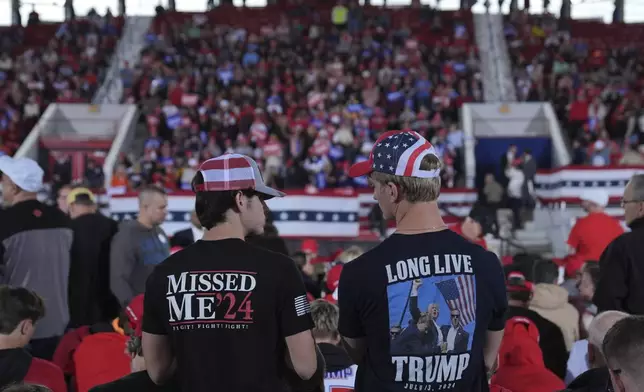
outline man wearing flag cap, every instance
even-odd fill
[[[368,160],[354,164],[349,173],[351,177],[366,176],[385,219],[396,219],[396,232],[375,248],[345,265],[339,283],[340,330],[345,347],[358,365],[355,391],[377,392],[415,390],[468,391],[489,391],[485,368],[491,368],[496,359],[503,332],[507,300],[500,262],[496,256],[448,229],[442,219],[438,204],[441,183],[440,176],[442,166],[433,146],[415,131],[390,131],[381,135],[373,146]],[[451,326],[442,330],[443,337],[440,353],[436,348],[436,336],[429,334],[430,328],[418,328],[417,309],[425,309],[434,302],[441,310],[436,312],[438,325]],[[406,329],[416,329],[416,343],[412,346],[396,341],[407,335]],[[409,303],[412,295],[416,298],[414,306]]]
[[[312,333],[313,323],[304,285],[298,269],[289,257],[247,243],[244,239],[250,234],[261,234],[265,226],[264,200],[285,195],[281,192],[266,186],[255,161],[241,154],[227,154],[203,162],[193,181],[193,188],[196,193],[195,211],[205,231],[202,240],[172,255],[157,267],[147,280],[143,324],[143,345],[148,373],[155,383],[163,384],[178,372],[182,392],[210,392],[215,384],[218,390],[233,391],[273,392],[283,390],[284,377],[295,390],[309,390],[323,383],[324,360],[316,349]]]

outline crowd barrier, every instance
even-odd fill
[[[375,202],[370,189],[334,189],[314,192],[303,190],[289,190],[286,197],[268,200],[268,204],[272,211],[275,223],[281,235],[287,238],[308,238],[345,239],[361,237],[369,213]],[[536,192],[542,205],[565,205],[566,214],[572,217],[582,216],[583,212],[580,206],[584,191],[597,188],[605,189],[609,195],[610,202],[606,213],[621,218],[624,212],[619,205],[625,185],[633,174],[644,172],[644,167],[611,167],[603,168],[570,166],[565,168],[539,172],[535,179]],[[447,221],[451,223],[466,216],[477,199],[477,191],[469,189],[447,189],[442,191],[439,203]],[[177,231],[188,227],[190,212],[194,207],[194,195],[188,191],[169,195],[168,215],[163,227],[170,235]],[[138,210],[136,195],[131,194],[109,196],[109,214],[116,220],[134,219]]]

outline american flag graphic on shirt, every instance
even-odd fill
[[[470,275],[459,275],[458,277],[440,282],[436,283],[436,286],[442,294],[450,309],[459,310],[461,317],[461,322],[463,326],[467,325],[475,320],[476,314],[476,299],[474,280],[474,276]]]
[[[294,305],[297,317],[298,316],[302,316],[308,313],[310,313],[310,305],[306,296],[307,295],[302,295],[294,298]]]

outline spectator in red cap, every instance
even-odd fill
[[[155,384],[150,378],[146,370],[146,368],[141,341],[142,332],[140,326],[140,317],[136,317],[134,321],[134,335],[132,335],[127,343],[127,352],[131,359],[131,373],[123,377],[109,383],[92,388],[89,392],[143,392],[147,391],[154,392],[178,392],[181,390],[177,381],[174,377],[167,384],[160,386]]]
[[[43,301],[36,293],[24,288],[16,288],[0,285],[0,389],[14,383],[25,382],[44,385],[50,388],[54,392],[67,392],[63,374],[60,368],[51,362],[34,357],[24,348],[32,337],[37,323],[43,316],[45,312]]]
[[[64,335],[54,353],[53,362],[62,369],[69,383],[76,385],[75,377],[76,367],[74,360],[76,351],[85,338],[93,334],[110,333],[116,333],[120,335],[131,335],[136,327],[141,325],[139,320],[131,320],[128,314],[133,314],[133,311],[128,311],[128,309],[142,309],[142,300],[143,296],[139,295],[133,299],[130,305],[122,310],[120,316],[109,322],[101,322],[88,326],[84,326],[71,330]]]
[[[529,309],[533,294],[533,283],[528,281],[521,272],[513,271],[508,274],[507,278],[506,287],[508,295],[508,308],[507,317],[521,317],[530,320],[537,328],[541,337],[539,342],[546,367],[556,374],[559,378],[564,379],[566,372],[568,354],[561,329],[555,324],[539,315],[536,311]]]
[[[326,295],[324,299],[334,304],[337,304],[338,296],[338,287],[343,266],[342,263],[334,266],[327,272],[326,279],[326,286],[328,294]]]
[[[314,258],[317,257],[319,249],[319,245],[317,241],[313,239],[306,239],[302,241],[301,250],[303,252],[307,255],[308,260],[306,261],[309,261]]]
[[[344,264],[345,264],[362,255],[364,252],[359,246],[352,246],[343,251],[339,250],[331,259],[337,263],[330,268],[326,275],[326,295],[324,299],[332,303],[337,304],[338,296],[338,289],[340,277]]]
[[[313,298],[320,298],[322,293],[322,289],[319,283],[315,278],[315,267],[311,262],[312,253],[302,250],[294,253],[292,257],[301,274],[306,290]]]
[[[103,332],[90,335],[84,338],[74,353],[75,372],[77,392],[86,392],[96,386],[111,382],[129,374],[131,370],[130,366],[131,358],[123,351],[130,336],[140,336],[142,332],[143,300],[143,295],[138,295],[124,308],[122,320],[115,326],[115,330],[111,332]]]
[[[565,388],[563,381],[545,367],[542,353],[539,344],[539,333],[537,328],[529,319],[522,317],[514,317],[506,322],[505,333],[499,354],[499,366],[492,379],[492,383],[515,391],[528,392],[553,392]]]

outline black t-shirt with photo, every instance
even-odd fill
[[[284,373],[285,338],[312,328],[313,324],[302,278],[293,261],[288,257],[254,246],[237,238],[215,241],[200,241],[171,256],[157,267],[147,281],[144,309],[143,331],[151,334],[166,335],[170,337],[178,367],[178,375],[182,391],[193,392],[220,390],[241,392],[278,391],[282,388],[281,378]]]
[[[488,391],[483,355],[486,330],[503,330],[507,301],[503,271],[497,256],[448,229],[443,231],[413,235],[394,234],[378,246],[345,266],[339,283],[340,333],[347,338],[365,338],[367,347],[366,358],[359,364],[356,382],[356,392],[413,391]]]

